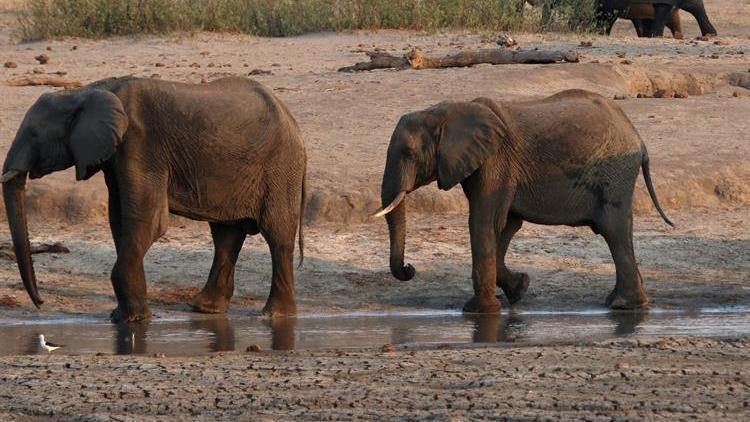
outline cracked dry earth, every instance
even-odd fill
[[[685,339],[639,340],[633,339],[583,345],[533,346],[517,348],[488,348],[457,350],[400,350],[385,352],[375,350],[229,354],[187,358],[45,356],[4,359],[0,362],[0,420],[39,420],[193,420],[231,419],[236,420],[345,420],[357,419],[442,420],[533,420],[556,419],[581,420],[747,420],[750,410],[750,341],[742,340],[729,341]]]

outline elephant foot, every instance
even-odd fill
[[[191,302],[191,306],[194,311],[202,313],[216,314],[219,313],[225,313],[229,306],[230,299],[218,294],[203,290],[194,297]]]
[[[129,323],[136,322],[148,319],[153,315],[147,305],[129,306],[125,307],[119,304],[118,307],[113,310],[110,315],[110,319],[112,323]]]
[[[501,303],[496,297],[492,296],[488,299],[480,298],[475,295],[475,296],[466,303],[463,308],[463,312],[467,313],[486,314],[499,314],[501,310]]]
[[[296,304],[293,299],[289,300],[283,300],[279,299],[269,298],[266,304],[263,309],[262,314],[272,317],[280,317],[287,316],[296,315]]]
[[[649,304],[649,299],[643,290],[639,289],[633,294],[624,294],[615,288],[607,297],[605,303],[609,308],[614,309],[630,310],[633,309],[648,308]]]
[[[503,278],[502,283],[498,282],[498,286],[502,289],[508,301],[511,305],[516,303],[522,299],[528,288],[530,279],[527,273],[517,273],[508,271]]]

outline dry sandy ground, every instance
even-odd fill
[[[411,202],[406,259],[417,267],[418,276],[408,284],[394,280],[387,271],[387,234],[384,223],[363,218],[376,206],[387,141],[399,116],[446,99],[470,99],[481,95],[503,100],[546,95],[568,88],[586,88],[607,96],[627,95],[620,103],[646,141],[658,194],[678,228],[666,228],[647,204],[641,182],[638,186],[635,244],[647,291],[658,308],[750,304],[750,91],[726,84],[726,74],[750,72],[750,1],[705,0],[721,42],[636,39],[627,23],[619,22],[613,37],[513,34],[524,48],[574,49],[584,54],[583,64],[495,66],[423,71],[382,71],[343,75],[335,69],[365,59],[360,50],[378,47],[397,52],[419,47],[433,53],[490,46],[481,36],[454,32],[431,34],[395,31],[318,34],[281,39],[209,34],[162,37],[117,38],[99,41],[71,39],[17,45],[11,40],[12,12],[0,12],[0,62],[17,61],[17,69],[0,68],[0,81],[29,75],[38,67],[85,83],[110,76],[130,74],[194,82],[263,69],[273,73],[255,78],[272,87],[296,115],[307,143],[312,197],[308,211],[306,265],[296,274],[300,312],[387,309],[456,309],[471,295],[466,205],[459,190],[441,194],[431,187]],[[665,419],[700,414],[702,418],[744,419],[748,399],[747,342],[679,340],[664,348],[617,345],[535,347],[383,354],[367,351],[340,355],[336,352],[214,356],[210,359],[75,357],[69,369],[64,358],[1,358],[0,411],[17,418],[42,419],[52,410],[55,417],[135,412],[138,416],[175,413],[181,418],[231,416],[236,403],[271,420],[290,414],[310,419],[391,417],[455,419],[501,415]],[[73,173],[64,172],[30,183],[32,242],[61,241],[72,250],[68,255],[36,255],[35,262],[45,303],[42,313],[32,309],[12,261],[0,260],[0,297],[15,305],[0,305],[0,316],[9,318],[85,314],[104,319],[114,303],[108,277],[115,256],[106,224],[103,181],[73,184]],[[614,269],[604,241],[586,229],[526,225],[511,246],[510,265],[532,275],[531,287],[519,310],[599,308],[613,283]],[[156,318],[187,310],[185,303],[206,278],[211,260],[211,242],[206,225],[175,219],[172,229],[151,249],[145,264]],[[235,301],[229,315],[258,314],[269,289],[270,261],[262,239],[248,239],[238,264]],[[6,151],[25,111],[47,87],[12,88],[0,85],[0,152]],[[654,85],[672,85],[691,92],[688,99],[635,99],[635,93],[653,90]],[[691,17],[684,17],[686,35],[699,35]],[[106,385],[138,373],[139,383]],[[33,58],[43,52],[52,58],[46,66],[38,65]],[[1,230],[0,243],[9,241],[7,230]],[[581,40],[592,40],[593,48],[579,46]],[[614,369],[622,361],[632,367]]]

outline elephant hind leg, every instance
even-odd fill
[[[513,272],[508,269],[505,263],[505,257],[511,241],[514,235],[520,230],[523,222],[521,218],[513,215],[509,215],[505,226],[499,235],[496,253],[497,270],[496,283],[503,291],[509,303],[513,304],[519,301],[524,295],[528,288],[529,282],[529,278],[527,274]]]
[[[620,208],[612,206],[605,206],[605,211],[601,220],[597,222],[597,229],[604,237],[608,245],[616,267],[616,286],[606,299],[606,305],[614,309],[633,309],[647,307],[649,300],[643,288],[643,282],[635,259],[632,236],[633,223],[631,210],[627,207]]]
[[[296,295],[294,281],[294,259],[295,243],[299,218],[299,202],[290,201],[293,205],[277,206],[274,202],[264,213],[264,218],[258,221],[260,232],[268,244],[272,261],[272,276],[270,293],[263,309],[264,314],[274,317],[292,315],[296,314]]]
[[[201,292],[193,298],[192,305],[193,309],[199,312],[210,313],[224,313],[228,307],[234,290],[234,277],[236,261],[246,237],[246,230],[241,224],[227,225],[216,223],[210,223],[211,232],[215,248],[213,261],[208,280]]]

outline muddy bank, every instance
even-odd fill
[[[47,418],[81,420],[147,420],[164,418],[200,420],[227,418],[262,420],[294,419],[305,420],[397,419],[424,420],[464,418],[475,419],[519,418],[588,419],[668,420],[697,418],[707,420],[746,420],[749,409],[750,366],[746,360],[750,345],[746,340],[705,340],[677,338],[658,340],[635,339],[565,346],[381,352],[379,348],[373,350],[269,353],[220,353],[208,358],[89,357],[51,356],[0,358],[0,416],[4,419]]]
[[[722,71],[673,70],[618,64],[599,64],[585,63],[533,68],[521,75],[511,73],[504,78],[512,78],[516,90],[519,84],[530,86],[551,82],[562,89],[575,84],[606,96],[624,100],[620,102],[632,115],[631,107],[638,113],[647,112],[637,102],[653,99],[665,102],[679,102],[689,98],[701,102],[701,96],[711,96],[704,101],[712,102],[720,98],[735,102],[739,113],[744,110],[750,112],[750,90],[743,87],[750,79],[750,73],[739,72],[733,66]],[[310,191],[306,216],[308,222],[339,222],[348,223],[363,222],[380,205],[379,182],[381,174],[376,163],[384,162],[388,136],[383,136],[378,143],[383,146],[377,155],[362,156],[362,151],[357,151],[356,143],[346,146],[354,159],[367,159],[375,162],[368,163],[369,171],[359,175],[357,180],[340,180],[336,183],[327,184],[339,171],[334,164],[327,164],[322,168],[314,167],[319,155],[327,154],[327,148],[308,144],[308,153],[311,157]],[[678,163],[683,169],[663,165],[657,152],[651,156],[654,173],[667,176],[654,178],[661,200],[671,208],[717,208],[738,207],[750,204],[750,160],[747,155],[736,154],[732,162],[706,166],[688,174],[678,174],[686,167],[691,167],[695,163]],[[33,182],[29,186],[28,210],[32,218],[51,218],[72,224],[77,224],[89,221],[103,221],[106,217],[106,189],[100,175],[88,183],[72,183],[74,176],[62,173]],[[459,187],[446,193],[433,186],[418,191],[410,196],[410,210],[419,213],[451,212],[456,213],[466,212],[468,205]],[[641,182],[634,200],[636,213],[652,212],[653,206]],[[727,98],[737,90],[749,98]],[[742,127],[736,127],[738,137],[746,137]],[[668,129],[680,136],[682,128],[674,127]],[[382,133],[389,132],[392,128],[382,127]],[[642,132],[648,145],[652,141]],[[291,108],[300,107],[293,102]],[[697,156],[693,161],[705,159]],[[301,121],[304,128],[304,116]]]

